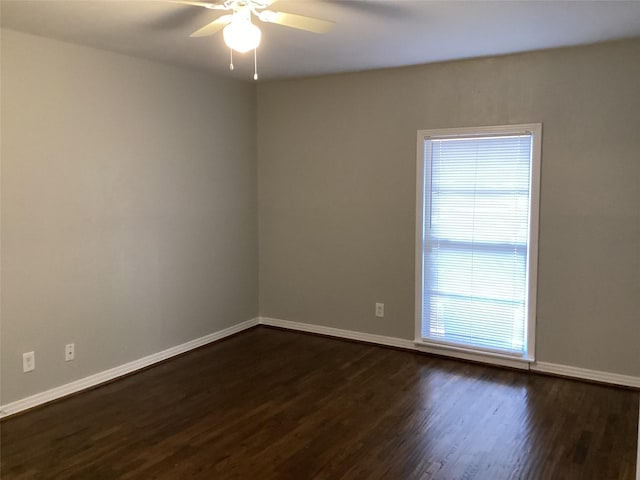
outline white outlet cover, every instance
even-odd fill
[[[75,356],[75,345],[73,344],[69,344],[65,345],[65,361],[69,361],[74,360]]]
[[[35,370],[35,352],[31,351],[32,352],[27,352],[23,353],[23,371],[24,373],[29,372]]]

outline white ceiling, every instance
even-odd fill
[[[335,21],[335,27],[327,34],[319,35],[270,24],[258,24],[263,32],[262,44],[258,50],[258,64],[261,80],[400,66],[590,43],[640,36],[640,0],[576,1],[526,1],[326,0],[279,0],[270,9],[312,16]],[[221,33],[211,37],[189,38],[189,34],[219,16],[221,12],[160,1],[82,0],[1,0],[1,27],[166,62],[224,73],[240,79],[251,79],[253,64],[252,52],[235,58],[236,71],[228,72],[229,51],[224,46]]]

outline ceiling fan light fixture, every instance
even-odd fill
[[[248,19],[244,17],[236,15],[232,22],[224,28],[223,33],[225,44],[230,48],[240,53],[245,53],[250,50],[256,49],[259,45],[261,40],[261,30]]]
[[[234,71],[233,58],[233,52],[244,53],[254,50],[254,80],[258,80],[257,65],[257,49],[261,41],[261,30],[250,21],[254,17],[263,22],[280,25],[314,33],[325,33],[330,30],[334,22],[311,17],[283,12],[268,10],[269,6],[278,0],[166,0],[174,3],[204,7],[215,10],[225,10],[231,12],[218,17],[211,22],[192,33],[190,37],[201,37],[213,35],[222,30],[225,44],[229,47],[230,59],[229,69]]]

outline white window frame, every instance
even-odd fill
[[[537,295],[538,244],[542,123],[523,124],[419,130],[417,136],[416,206],[415,296],[415,344],[421,350],[437,354],[519,368],[526,368],[535,358],[536,307]],[[502,135],[532,134],[532,157],[530,169],[530,187],[529,209],[530,215],[527,260],[527,308],[526,355],[518,356],[446,344],[446,342],[433,342],[422,338],[422,330],[423,304],[422,299],[423,289],[424,217],[430,210],[427,204],[429,200],[425,199],[423,186],[425,173],[429,176],[430,166],[425,160],[425,140],[432,139],[486,136],[491,134]]]

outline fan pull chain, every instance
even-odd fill
[[[254,80],[258,80],[257,65],[257,49],[254,49]]]
[[[233,50],[234,49],[230,48],[230,70],[232,71],[234,70],[233,59]]]

